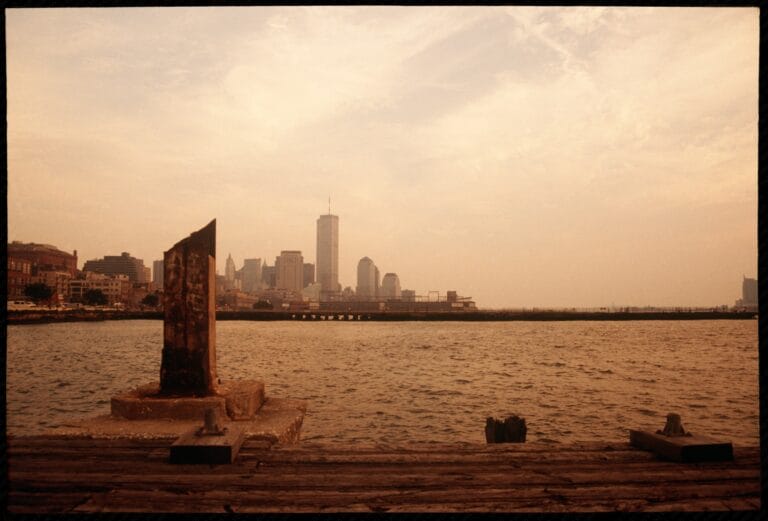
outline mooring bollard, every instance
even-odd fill
[[[204,425],[182,434],[170,447],[170,462],[174,464],[228,464],[234,462],[245,438],[245,432],[243,428],[232,424],[228,427],[222,425],[220,409],[216,408],[206,408],[204,415]]]
[[[487,443],[520,443],[525,442],[527,430],[525,419],[516,415],[511,415],[502,420],[498,420],[492,417],[487,417],[485,431]]]
[[[661,434],[667,436],[692,436],[692,434],[685,431],[682,424],[680,415],[676,413],[667,413],[666,422],[663,430],[656,430],[657,434]]]
[[[220,436],[225,434],[228,428],[220,426],[220,412],[218,408],[206,408],[204,415],[204,424],[197,432],[197,436],[209,436],[213,435]]]

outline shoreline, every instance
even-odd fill
[[[216,311],[216,320],[282,321],[485,321],[632,321],[655,320],[751,320],[757,318],[758,312],[736,311],[663,311],[641,312],[533,311],[487,311],[457,312],[360,312],[352,313],[341,311],[275,311]],[[87,322],[113,320],[163,320],[163,311],[121,311],[103,310],[89,311],[77,310],[67,311],[45,310],[23,311],[9,310],[6,314],[7,324],[11,325],[59,323],[64,322]]]

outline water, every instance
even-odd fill
[[[701,321],[573,322],[362,322],[267,322],[223,321],[217,322],[217,355],[220,378],[264,380],[268,396],[307,399],[309,406],[302,432],[302,440],[330,442],[399,443],[422,442],[484,442],[485,416],[518,413],[527,419],[529,441],[575,442],[596,440],[624,441],[629,428],[661,429],[667,412],[679,412],[687,430],[751,446],[759,443],[758,408],[758,321]],[[112,322],[8,326],[7,387],[8,431],[13,434],[35,434],[79,417],[108,414],[111,395],[159,379],[162,321],[116,321]]]

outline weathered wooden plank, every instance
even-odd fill
[[[10,491],[8,495],[8,511],[21,514],[26,513],[55,513],[71,511],[79,505],[86,503],[90,498],[91,494],[84,492],[72,492],[53,494],[41,494],[38,492],[20,492]]]
[[[648,512],[689,512],[712,511],[730,511],[751,510],[755,509],[749,501],[743,500],[734,501],[721,498],[714,499],[703,498],[692,500],[686,500],[665,502],[656,504],[649,504],[644,510]]]
[[[102,438],[98,439],[83,437],[68,437],[39,435],[41,436],[9,436],[7,442],[10,449],[17,447],[28,447],[39,446],[51,448],[60,447],[70,447],[91,448],[98,447],[102,448],[113,447],[134,447],[138,448],[162,445],[168,444],[169,439],[147,438]]]
[[[566,444],[533,442],[522,444],[489,444],[473,443],[459,444],[455,443],[413,444],[408,445],[368,444],[330,444],[304,442],[300,445],[276,445],[271,450],[275,452],[314,453],[321,451],[331,454],[398,453],[428,454],[435,453],[471,452],[480,453],[504,453],[573,452],[640,451],[627,443],[582,443]]]
[[[412,463],[310,462],[270,462],[252,458],[241,457],[232,465],[200,466],[209,475],[222,475],[252,473],[256,472],[278,474],[290,473],[300,471],[308,474],[337,472],[354,473],[389,473],[472,472],[481,474],[491,472],[514,473],[520,468],[536,472],[557,470],[562,473],[600,473],[614,471],[627,476],[638,473],[655,472],[666,472],[685,477],[705,469],[710,472],[729,471],[759,468],[759,459],[741,460],[730,465],[716,464],[700,467],[664,462],[645,461],[637,462],[545,462],[537,461],[489,462],[428,462]],[[77,474],[98,469],[102,472],[112,472],[118,474],[132,473],[143,475],[156,473],[173,475],[179,471],[168,465],[168,458],[165,454],[152,459],[144,457],[138,460],[129,458],[114,459],[110,458],[73,458],[57,461],[42,457],[10,458],[9,471],[11,477],[17,472],[37,472],[41,468],[54,468],[61,472]],[[578,476],[567,476],[575,480],[582,479]],[[191,472],[198,472],[197,466],[191,468]]]
[[[291,454],[295,457],[322,453],[330,457],[342,457],[346,455],[357,457],[363,457],[368,454],[380,457],[388,455],[405,456],[458,455],[482,455],[481,457],[530,454],[549,454],[553,457],[567,458],[570,453],[582,457],[588,454],[593,454],[597,457],[616,453],[643,454],[647,457],[647,453],[625,444],[591,444],[567,446],[552,444],[497,445],[438,445],[434,447],[385,447],[380,449],[376,447],[334,446],[315,445],[299,446],[274,447],[270,452],[274,454]],[[173,440],[117,439],[55,439],[17,438],[9,443],[9,451],[21,453],[34,452],[35,448],[54,454],[58,452],[70,453],[81,449],[104,450],[109,448],[124,449],[128,451],[143,450],[149,447],[160,449],[169,447]],[[243,454],[253,450],[260,452],[268,449],[269,442],[246,439],[241,449]],[[735,457],[759,451],[759,447],[734,447]]]
[[[270,450],[264,458],[273,461],[310,461],[315,460],[338,461],[432,461],[470,460],[481,461],[529,461],[533,460],[566,461],[570,460],[581,461],[592,459],[603,461],[619,460],[623,461],[636,459],[647,461],[660,459],[650,452],[638,450],[624,451],[560,451],[556,450],[535,452],[515,451],[492,452],[468,450],[460,451],[419,451],[392,451],[386,452],[364,451],[328,451],[320,449],[314,451],[294,450]],[[737,461],[746,457],[759,457],[759,448],[750,448],[746,449],[736,449],[735,454]],[[243,450],[242,455],[250,454],[247,450]]]
[[[576,482],[585,484],[605,482],[646,481],[666,481],[671,482],[692,480],[715,481],[726,479],[751,479],[759,477],[759,466],[733,467],[714,466],[697,468],[670,463],[627,463],[620,465],[579,464],[565,465],[549,465],[542,463],[530,463],[521,467],[506,467],[502,465],[474,464],[409,465],[387,464],[364,465],[332,464],[298,464],[276,467],[256,461],[214,466],[205,465],[193,466],[183,473],[162,462],[146,462],[127,467],[120,462],[104,461],[98,466],[75,463],[73,467],[66,468],[51,466],[55,470],[40,477],[39,465],[12,465],[9,473],[12,481],[38,478],[50,482],[56,480],[75,483],[82,481],[96,482],[109,477],[115,481],[135,479],[142,480],[160,480],[177,479],[181,482],[203,479],[215,483],[230,479],[233,475],[249,477],[263,482],[285,480],[292,482],[315,479],[330,483],[342,479],[365,482],[373,480],[387,482],[391,480],[422,479],[432,476],[472,476],[480,483],[491,479],[508,484],[528,480],[535,482]]]
[[[372,465],[386,464],[395,465],[449,464],[476,465],[480,464],[497,465],[516,465],[532,463],[540,463],[568,465],[579,464],[592,464],[603,465],[611,463],[631,464],[656,461],[655,457],[647,453],[636,455],[626,453],[599,455],[550,455],[537,457],[528,455],[505,455],[500,457],[489,455],[463,454],[437,454],[430,456],[392,455],[349,455],[339,456],[320,454],[306,455],[284,454],[276,455],[263,452],[241,452],[238,461],[257,460],[271,466],[302,464],[329,464]],[[12,464],[26,460],[50,461],[65,465],[76,464],[80,461],[146,461],[150,460],[163,461],[168,459],[169,449],[165,448],[135,453],[129,451],[115,450],[85,453],[74,451],[70,451],[48,454],[41,452],[13,452],[9,457]]]
[[[245,441],[239,459],[231,465],[193,465],[182,468],[168,464],[169,440],[76,440],[45,440],[17,438],[9,449],[10,500],[15,512],[104,511],[254,512],[393,511],[468,511],[543,512],[622,511],[686,508],[697,505],[718,510],[759,508],[759,447],[735,448],[736,461],[723,463],[683,464],[664,462],[626,445],[586,444],[582,446],[523,446],[444,445],[432,447],[372,447],[324,446],[272,447]]]
[[[323,475],[267,475],[241,476],[239,480],[225,476],[211,477],[203,475],[193,476],[156,475],[150,476],[88,474],[77,479],[68,479],[67,475],[57,474],[41,479],[33,474],[22,475],[14,478],[11,484],[11,491],[37,491],[42,493],[79,490],[88,491],[107,491],[114,487],[141,489],[158,489],[171,488],[175,490],[202,491],[214,491],[223,488],[233,491],[247,491],[253,489],[268,491],[291,490],[394,490],[440,490],[455,486],[467,489],[502,489],[512,491],[541,487],[559,491],[576,489],[590,494],[633,489],[651,490],[660,484],[653,480],[629,480],[613,483],[607,482],[581,483],[568,482],[540,474],[526,472],[521,476],[509,477],[502,474],[480,476],[472,473],[450,475],[434,474],[375,477],[366,478],[362,474],[346,475],[322,479]],[[700,489],[708,489],[708,495],[719,488],[731,490],[737,495],[742,492],[750,495],[756,491],[759,482],[755,472],[750,478],[722,480],[691,479],[684,481],[663,481],[663,491],[680,490],[692,485]]]
[[[609,462],[658,461],[653,454],[644,452],[634,453],[580,453],[508,454],[446,453],[422,454],[399,454],[395,453],[385,454],[330,454],[319,452],[298,454],[290,453],[266,453],[255,455],[263,461],[276,464],[281,463],[305,462],[310,463],[353,463],[366,464],[385,463],[412,464],[429,463],[459,463],[472,464],[481,463],[500,464],[522,462],[557,462],[564,463],[587,462]],[[243,452],[244,457],[251,455]]]
[[[97,449],[101,450],[118,449],[136,450],[140,451],[149,448],[158,448],[169,447],[178,436],[163,438],[97,438],[49,436],[32,436],[28,437],[9,437],[8,442],[9,451],[18,450],[29,450],[37,448],[54,452],[58,450],[66,450]],[[273,443],[258,439],[246,438],[242,447],[254,450],[268,450]]]
[[[690,486],[686,492],[676,491],[665,497],[658,494],[647,497],[637,496],[638,491],[628,493],[614,492],[606,496],[600,494],[579,496],[570,496],[544,489],[528,490],[520,494],[511,494],[505,489],[485,490],[468,492],[460,488],[447,490],[408,492],[366,491],[350,493],[341,491],[286,491],[281,493],[254,491],[247,495],[238,495],[231,492],[214,491],[192,494],[188,497],[162,491],[151,492],[148,496],[144,491],[121,490],[101,496],[101,500],[79,507],[80,511],[121,511],[134,508],[141,496],[147,503],[139,506],[140,511],[154,511],[159,504],[163,510],[174,511],[185,504],[194,503],[196,511],[225,511],[224,505],[228,505],[232,511],[299,510],[309,506],[318,510],[329,509],[344,510],[355,505],[377,506],[379,510],[392,509],[407,511],[419,511],[422,505],[436,505],[453,510],[470,510],[479,504],[484,508],[489,504],[503,505],[506,509],[527,508],[550,505],[543,510],[563,511],[568,510],[633,510],[632,505],[646,505],[687,504],[699,498],[700,490]],[[705,498],[705,502],[717,502],[723,510],[745,505],[745,500],[726,497],[733,489],[721,489],[717,498]]]
[[[205,473],[220,474],[239,473],[245,471],[256,471],[274,474],[289,473],[300,470],[305,473],[326,473],[341,469],[352,473],[425,472],[464,472],[470,469],[474,472],[501,472],[513,475],[519,469],[539,471],[546,470],[556,470],[562,473],[581,472],[588,473],[614,471],[629,475],[638,472],[652,471],[683,476],[696,475],[703,471],[730,471],[756,469],[759,463],[757,459],[743,464],[694,466],[665,462],[644,461],[636,462],[544,462],[538,461],[516,462],[425,462],[421,463],[377,462],[362,463],[356,462],[271,462],[253,458],[241,458],[231,465],[207,465],[191,466],[189,473],[204,469]],[[25,471],[34,471],[47,462],[61,472],[68,473],[85,471],[118,472],[141,474],[150,473],[182,473],[177,469],[169,465],[166,459],[117,460],[111,459],[97,459],[69,460],[56,462],[42,458],[25,458],[10,461],[10,472]]]
[[[342,487],[368,488],[401,486],[438,487],[453,483],[469,486],[469,481],[480,484],[502,483],[507,486],[526,486],[534,484],[562,484],[568,482],[560,478],[535,472],[525,471],[512,475],[498,473],[487,476],[481,476],[461,471],[449,474],[429,472],[390,472],[386,474],[360,472],[348,473],[340,469],[333,476],[325,472],[280,474],[256,473],[238,478],[231,475],[179,474],[126,475],[85,473],[76,476],[66,473],[47,473],[42,479],[37,472],[16,473],[12,479],[15,487],[36,487],[66,490],[75,486],[92,487],[133,486],[142,485],[149,488],[170,484],[197,489],[213,489],[225,486],[231,489],[248,489],[256,487],[267,489],[308,487],[334,489]]]

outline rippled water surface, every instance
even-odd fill
[[[485,416],[517,412],[527,419],[529,441],[627,440],[627,428],[662,428],[667,412],[679,412],[688,431],[729,439],[738,444],[758,445],[758,321],[701,321],[573,322],[316,322],[312,323],[217,321],[217,357],[221,379],[263,379],[268,395],[304,399],[310,402],[302,433],[302,440],[344,442],[484,442]],[[162,321],[115,321],[111,322],[8,326],[7,366],[8,431],[17,434],[34,434],[77,417],[108,413],[111,395],[159,379]]]

